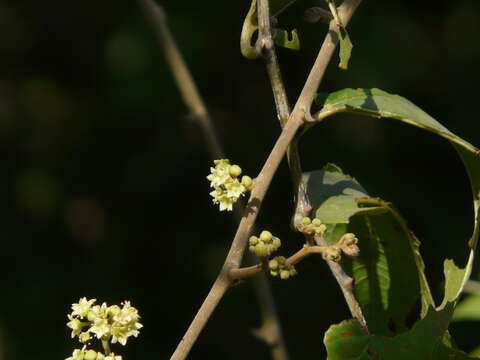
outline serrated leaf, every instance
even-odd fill
[[[457,271],[453,271],[451,276],[447,277],[447,283],[451,283],[451,289],[442,304],[457,299],[470,275],[475,250],[478,240],[479,225],[478,218],[479,214],[480,170],[479,150],[468,142],[457,136],[425,112],[406,99],[397,95],[393,95],[378,89],[345,89],[328,95],[320,94],[315,100],[322,108],[314,117],[319,120],[340,112],[347,112],[365,115],[378,118],[388,118],[395,119],[431,132],[444,138],[451,142],[463,162],[470,181],[473,195],[474,219],[475,223],[473,233],[468,243],[470,250],[467,263],[464,269]]]
[[[362,309],[370,331],[376,334],[389,335],[406,331],[406,318],[414,307],[417,300],[421,298],[423,315],[433,303],[424,274],[424,265],[419,253],[419,242],[408,229],[404,221],[388,203],[381,200],[369,197],[367,193],[355,179],[342,173],[340,169],[329,164],[324,170],[305,173],[303,177],[310,203],[316,209],[315,216],[327,225],[326,240],[329,244],[336,243],[345,232],[354,232],[359,239],[360,255],[356,260],[342,260],[342,267],[355,281],[355,295]]]
[[[443,310],[439,311],[430,308],[425,317],[414,325],[412,329],[402,334],[392,337],[388,337],[365,334],[356,319],[344,321],[337,325],[332,325],[326,333],[324,339],[328,355],[327,360],[365,360],[369,359],[396,360],[445,360],[449,359],[464,360],[474,359],[462,352],[445,346],[441,341],[448,327],[453,309],[453,304],[449,303]]]
[[[293,50],[300,50],[300,41],[298,35],[298,33],[296,29],[291,30],[291,40],[289,39],[289,35],[287,31],[282,29],[277,29],[277,31],[274,39],[274,43],[278,46]]]

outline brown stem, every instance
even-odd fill
[[[353,317],[357,319],[364,330],[368,333],[366,321],[360,306],[355,297],[354,292],[354,284],[353,279],[346,274],[339,263],[326,259],[326,261],[330,269],[341,289],[345,299],[348,307]],[[326,246],[328,245],[324,238],[320,236],[315,236],[314,238],[317,245],[322,246]]]
[[[203,131],[206,141],[209,146],[209,151],[213,159],[223,158],[224,154],[214,128],[206,107],[196,86],[188,68],[185,63],[180,53],[173,37],[170,32],[166,22],[166,15],[162,8],[151,0],[139,0],[139,3],[144,11],[145,15],[154,29],[158,40],[163,48],[165,55],[174,75],[183,99],[190,110],[193,118],[196,120]],[[273,360],[287,360],[288,358],[284,341],[282,334],[278,316],[268,283],[267,277],[264,275],[256,279],[255,283],[255,287],[259,300],[262,316],[262,324],[261,329],[268,329],[269,337],[267,343],[271,349]],[[242,214],[237,206],[234,212],[235,217],[240,221]],[[259,336],[267,331],[256,334]]]
[[[288,258],[286,260],[286,264],[293,265],[298,263],[308,256],[312,254],[318,254],[323,255],[325,251],[329,246],[310,246],[306,245],[299,250]],[[252,266],[241,268],[232,268],[229,273],[229,276],[234,280],[238,280],[248,278],[258,274],[265,270],[262,264],[257,264]]]
[[[158,42],[162,49],[180,91],[181,96],[191,113],[192,118],[199,123],[200,127],[203,131],[206,138],[210,153],[215,154],[217,159],[223,157],[223,152],[214,130],[210,116],[189,70],[179,50],[167,25],[167,19],[164,10],[152,0],[137,0],[144,13],[146,18],[154,30]]]
[[[171,358],[173,360],[184,359],[187,355],[221,298],[230,285],[232,280],[228,275],[229,271],[239,267],[246,245],[248,236],[254,223],[264,197],[274,174],[288,147],[304,120],[307,113],[309,114],[311,104],[329,61],[333,54],[335,46],[338,42],[338,37],[332,35],[334,26],[331,21],[330,29],[332,28],[322,46],[295,107],[289,119],[257,178],[243,217],[238,227],[230,249],[222,269],[208,294]],[[361,0],[345,0],[338,11],[345,26]]]

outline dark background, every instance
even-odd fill
[[[127,348],[113,347],[127,359],[169,358],[220,268],[236,226],[230,213],[219,213],[211,202],[206,177],[211,163],[201,133],[189,117],[162,54],[135,1],[0,1],[0,150],[1,170],[0,203],[2,248],[0,252],[0,359],[65,359],[78,346],[65,325],[71,303],[84,296],[112,304],[128,299],[139,309],[145,326],[139,338],[129,341]],[[349,72],[338,70],[335,59],[320,87],[323,92],[348,87],[376,87],[405,96],[468,141],[480,145],[478,113],[480,2],[476,0],[446,1],[391,1],[364,1],[350,24],[350,35],[355,46]],[[412,229],[422,241],[422,252],[437,301],[441,296],[443,258],[452,257],[463,264],[466,257],[465,244],[472,227],[471,195],[463,168],[448,142],[398,122],[346,117],[331,118],[308,133],[300,146],[304,170],[314,170],[332,161],[357,178],[371,194],[393,202],[407,218]],[[239,34],[249,1],[163,1],[171,27],[209,107],[228,157],[255,177],[279,134],[271,93],[263,62],[243,60],[239,51]],[[319,258],[310,258],[298,266],[299,276],[290,281],[271,280],[290,353],[294,359],[323,359],[323,334],[329,325],[350,317],[343,300],[325,265]],[[228,292],[193,349],[190,359],[266,359],[269,353],[249,332],[259,324],[258,305],[249,280]],[[285,28],[299,28],[302,51],[278,50],[287,89],[292,104],[297,97],[325,34],[325,25],[303,23],[303,10],[321,1],[300,0],[278,19]],[[258,220],[259,228],[268,228],[286,243],[285,252],[300,247],[300,238],[289,230],[292,199],[288,170],[284,162],[274,179]],[[468,351],[477,343],[478,325],[459,325],[452,329],[461,347]]]

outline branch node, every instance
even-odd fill
[[[304,107],[303,109],[302,107],[304,122],[311,123],[317,122],[316,121],[312,116],[310,111],[311,110]]]

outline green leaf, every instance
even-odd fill
[[[471,351],[469,355],[473,357],[478,358],[480,357],[480,346],[476,347],[475,349]]]
[[[291,32],[292,39],[290,41],[289,36],[289,35],[287,31],[282,29],[278,29],[275,36],[274,41],[274,43],[278,46],[279,46],[293,50],[300,50],[300,41],[298,35],[297,29],[293,29]]]
[[[347,31],[343,26],[339,28],[339,33],[338,31],[340,43],[340,53],[339,51],[340,60],[339,67],[344,70],[348,70],[348,64],[350,59],[353,46]]]
[[[317,96],[316,101],[322,108],[314,117],[319,120],[340,112],[347,112],[365,115],[378,118],[388,118],[395,119],[431,132],[446,139],[451,142],[463,162],[470,180],[473,197],[474,217],[474,228],[473,233],[468,243],[470,250],[467,263],[464,269],[456,269],[452,263],[446,263],[445,270],[448,290],[442,305],[443,306],[449,301],[453,301],[457,299],[470,275],[474,257],[474,253],[478,240],[479,224],[478,219],[479,215],[480,171],[480,165],[479,150],[468,142],[457,136],[429,115],[408,100],[397,95],[393,95],[378,89],[346,89],[330,94]]]
[[[456,308],[452,320],[455,321],[476,321],[480,320],[480,295],[471,295],[460,301]]]
[[[348,70],[348,63],[351,56],[351,53],[353,46],[347,31],[338,15],[337,8],[334,0],[326,0],[332,15],[335,20],[338,30],[337,34],[339,38],[340,46],[340,51],[339,55],[340,59],[339,67],[344,70]]]
[[[379,199],[369,197],[367,193],[355,179],[342,173],[339,168],[329,164],[323,170],[305,173],[303,177],[310,203],[316,209],[315,216],[327,225],[326,241],[330,244],[336,243],[345,232],[354,232],[359,239],[360,255],[355,260],[346,259],[342,260],[342,267],[355,281],[355,295],[362,309],[370,331],[375,334],[390,335],[407,331],[406,318],[414,308],[417,300],[421,299],[423,316],[433,303],[424,273],[424,265],[419,252],[419,242],[409,230],[405,222],[390,204]]]
[[[327,360],[365,360],[369,359],[396,360],[445,360],[449,359],[464,360],[473,359],[462,352],[445,346],[441,341],[448,327],[453,309],[453,304],[449,302],[441,312],[430,308],[424,319],[417,322],[412,329],[402,334],[392,337],[377,336],[365,334],[356,320],[350,320],[344,321],[337,325],[332,325],[326,333],[324,339],[328,355]]]

